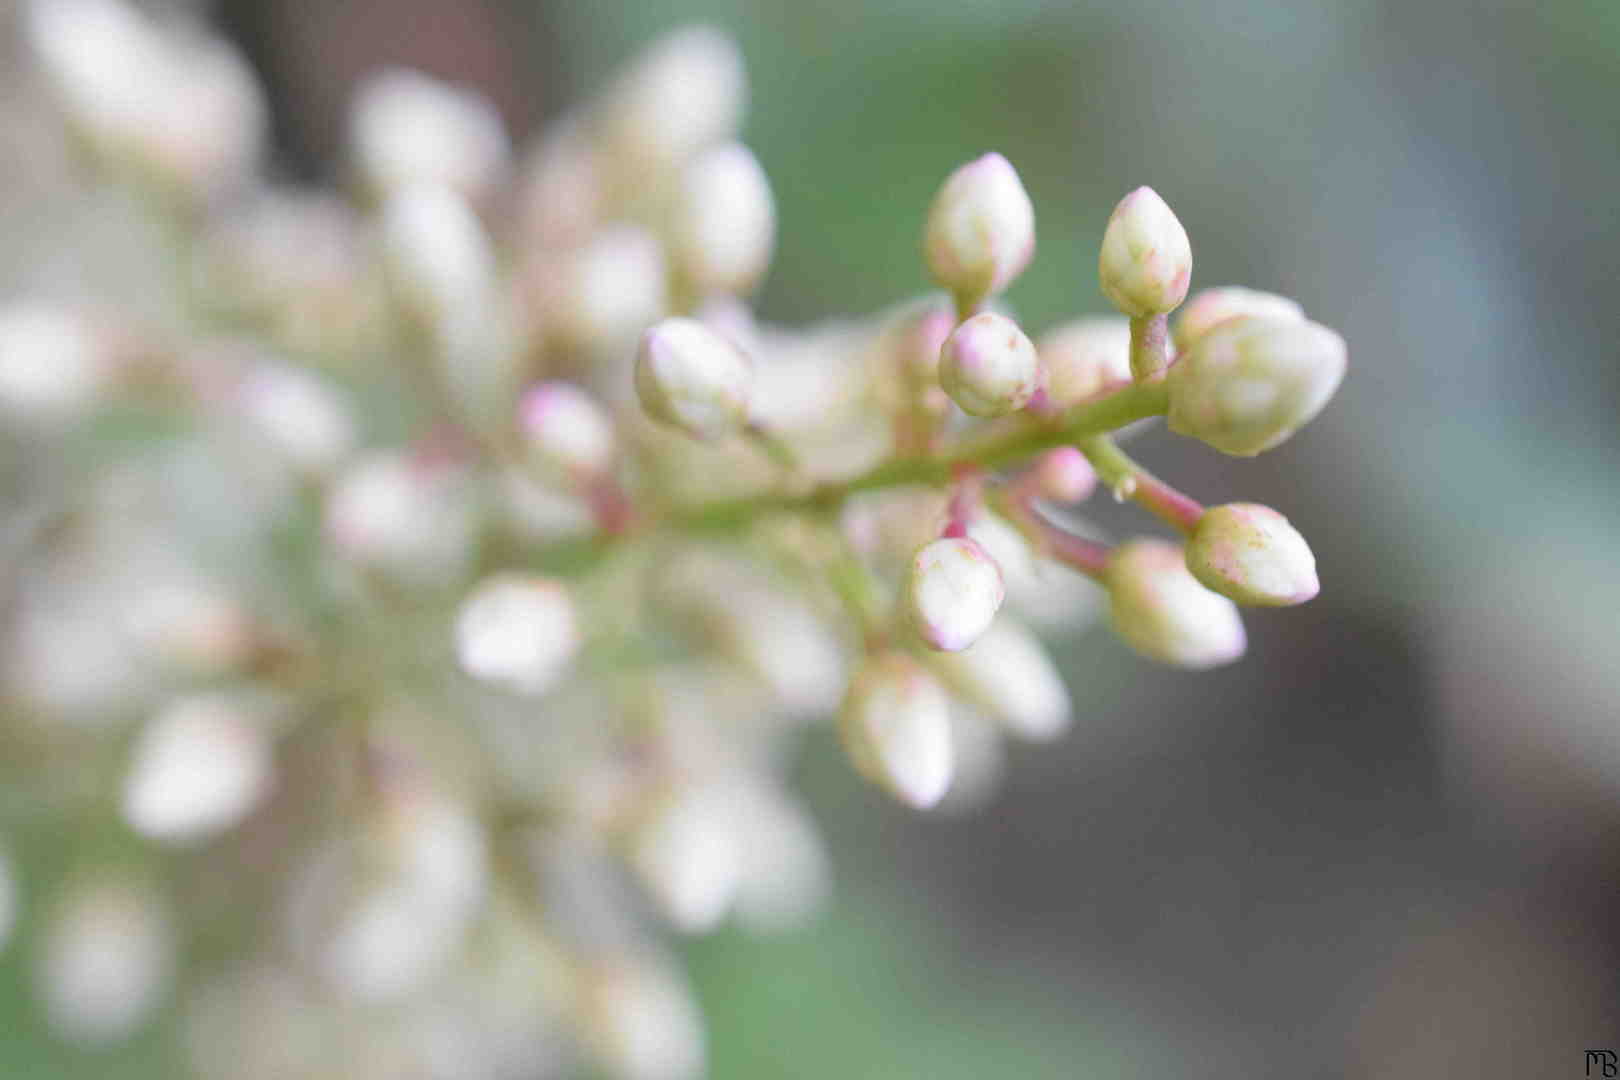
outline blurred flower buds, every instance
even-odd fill
[[[416,71],[389,68],[367,77],[353,97],[349,121],[354,163],[359,179],[374,198],[384,198],[397,191],[415,186],[445,187],[472,201],[479,201],[493,190],[508,163],[509,143],[500,117],[493,104],[476,91],[450,85]]]
[[[1250,457],[1280,444],[1319,413],[1336,390],[1346,371],[1346,346],[1339,334],[1315,323],[1243,316],[1223,322],[1196,340],[1191,350],[1171,368],[1168,381],[1170,399],[1168,422],[1172,431],[1200,439],[1226,454]]]
[[[1016,737],[1043,742],[1061,736],[1069,727],[1071,712],[1069,694],[1045,647],[1033,633],[1011,618],[1001,618],[967,649],[939,657],[936,664],[950,687],[971,703],[981,708],[1003,728]]]
[[[244,417],[271,448],[297,470],[316,475],[331,473],[353,449],[357,436],[350,414],[325,382],[308,371],[273,363],[256,365],[245,377],[237,391]]]
[[[1143,186],[1126,195],[1113,210],[1106,227],[1099,258],[1099,277],[1103,292],[1119,311],[1133,319],[1168,313],[1181,303],[1188,290],[1193,259],[1187,234],[1171,209],[1153,189]]]
[[[1033,207],[1014,168],[1001,154],[989,153],[956,169],[945,181],[930,208],[925,231],[925,253],[935,281],[958,296],[978,300],[1002,292],[1028,265],[1035,251],[1035,223]]]
[[[1129,322],[1125,319],[1088,317],[1068,323],[1042,335],[1036,348],[1044,375],[1044,411],[1059,412],[1131,382]]]
[[[72,882],[55,902],[42,935],[36,976],[37,992],[50,1028],[60,1037],[80,1044],[100,1045],[126,1038],[145,1023],[164,997],[173,967],[173,933],[168,913],[160,896],[145,882],[107,872],[109,876]]]
[[[754,154],[740,143],[726,143],[704,151],[684,167],[671,220],[671,252],[674,266],[690,295],[700,297],[715,293],[740,295],[752,291],[769,265],[775,238],[775,207],[768,179]]]
[[[1094,470],[1081,451],[1074,447],[1058,447],[1041,455],[1031,467],[1031,491],[1035,496],[1052,502],[1073,504],[1081,502],[1088,498],[1096,488],[1098,479]]]
[[[124,789],[123,814],[135,832],[159,841],[180,844],[205,840],[239,823],[265,797],[272,778],[272,753],[262,722],[241,703],[217,694],[177,699],[151,720],[136,744],[131,769]]]
[[[946,341],[941,355],[939,377],[941,385],[964,412],[977,417],[995,417],[1015,411],[1028,403],[1040,386],[1041,368],[1034,345],[1012,320],[991,311],[972,316],[959,325]]]
[[[907,654],[886,651],[869,657],[852,681],[840,715],[840,734],[856,770],[913,809],[927,809],[937,804],[950,784],[953,768],[948,696],[936,679]]]
[[[964,536],[941,538],[923,547],[913,556],[905,588],[905,615],[922,639],[933,649],[952,652],[967,648],[988,629],[1006,594],[1001,571],[989,554],[974,540]]]
[[[745,355],[737,347],[694,319],[669,318],[644,332],[636,358],[635,387],[643,409],[654,419],[680,428],[698,439],[712,440],[739,430],[747,420],[753,368]]]
[[[1166,541],[1145,539],[1128,542],[1115,550],[1104,574],[1109,593],[1112,625],[1121,638],[1145,656],[1172,665],[1196,669],[1209,668],[1232,662],[1242,655],[1247,642],[1240,616],[1231,601],[1207,589],[1188,571],[1181,547]]]
[[[109,382],[113,370],[109,347],[90,324],[62,309],[26,303],[15,303],[0,309],[0,418],[21,429],[45,430],[65,424],[84,412]]]
[[[679,974],[652,958],[629,958],[587,975],[582,1004],[582,1027],[599,1066],[614,1080],[698,1080],[704,1074],[706,1053],[703,1026],[695,1000]]]
[[[545,579],[507,574],[483,581],[462,605],[456,621],[456,648],[459,661],[468,674],[521,694],[538,695],[553,687],[581,646],[573,603],[562,585]]]
[[[1279,512],[1259,504],[1233,503],[1205,510],[1187,544],[1186,559],[1189,570],[1202,584],[1239,604],[1255,606],[1291,606],[1310,600],[1319,590],[1315,559],[1302,535]]]
[[[737,808],[729,801],[724,785],[685,788],[659,803],[637,830],[631,841],[630,863],[669,923],[682,932],[697,933],[713,929],[727,913],[739,888],[743,858],[734,815]]]
[[[1193,296],[1178,313],[1173,328],[1173,338],[1177,351],[1185,352],[1207,331],[1226,320],[1245,315],[1259,316],[1280,321],[1304,321],[1304,312],[1297,302],[1275,294],[1236,286],[1228,286],[1203,290]]]
[[[477,524],[464,473],[453,464],[415,459],[404,453],[375,453],[357,460],[339,477],[326,498],[325,534],[339,555],[361,567],[379,571],[400,582],[417,585],[445,584],[461,575],[470,557]]]
[[[591,478],[605,473],[612,464],[616,451],[616,438],[612,420],[591,395],[573,384],[561,381],[549,381],[535,386],[525,393],[520,404],[520,428],[531,458],[545,475],[568,479]]]
[[[616,175],[626,184],[640,184],[708,147],[736,136],[747,98],[747,81],[741,55],[731,37],[712,27],[698,26],[677,30],[658,40],[608,89],[593,118]]]

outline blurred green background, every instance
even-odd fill
[[[1289,294],[1350,341],[1352,371],[1337,401],[1303,436],[1252,463],[1225,459],[1154,433],[1138,455],[1210,502],[1240,497],[1280,507],[1316,548],[1325,592],[1305,610],[1253,618],[1247,661],[1215,674],[1186,675],[1141,663],[1100,630],[1057,643],[1078,704],[1077,729],[1058,746],[1013,751],[998,798],[961,819],[916,819],[857,784],[827,738],[814,744],[800,772],[836,860],[837,900],[811,932],[765,942],[728,931],[685,948],[710,1022],[714,1078],[1255,1077],[1581,1076],[1584,1049],[1620,1043],[1620,497],[1620,6],[1611,0],[1135,3],[715,0],[561,3],[406,0],[230,0],[206,10],[247,47],[273,90],[285,171],[332,177],[345,95],[365,69],[405,62],[485,88],[520,134],[538,128],[659,31],[699,19],[739,37],[753,78],[748,137],[773,180],[782,227],[761,313],[785,323],[877,309],[926,289],[918,238],[929,197],[952,166],[994,148],[1019,167],[1038,210],[1039,254],[1009,298],[1032,329],[1106,306],[1096,286],[1095,251],[1110,206],[1130,187],[1150,183],[1176,208],[1195,246],[1194,287],[1239,283]],[[110,1056],[64,1051],[38,1034],[18,946],[0,959],[0,1075],[166,1077],[179,1069],[162,1029]]]

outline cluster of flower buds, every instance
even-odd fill
[[[925,216],[923,260],[942,291],[887,311],[793,330],[758,321],[747,303],[774,251],[775,203],[761,163],[738,139],[747,86],[737,46],[708,27],[673,32],[527,146],[515,145],[480,94],[411,72],[384,71],[361,85],[350,117],[352,197],[276,186],[255,172],[263,110],[236,54],[194,28],[151,22],[119,0],[31,0],[27,19],[41,74],[105,174],[188,197],[128,201],[124,212],[167,216],[185,250],[163,245],[135,270],[188,314],[161,322],[31,295],[0,303],[0,699],[1,733],[47,765],[14,795],[66,830],[114,805],[123,822],[115,860],[95,846],[36,892],[48,897],[36,987],[53,1030],[84,1043],[124,1038],[177,996],[187,1052],[200,1075],[550,1075],[575,1066],[625,1080],[688,1080],[704,1071],[703,1025],[664,937],[724,925],[779,931],[808,919],[827,888],[827,857],[782,772],[800,741],[836,730],[859,774],[909,808],[966,808],[992,789],[1003,739],[1054,740],[1068,729],[1074,706],[1042,633],[1074,633],[1105,608],[1123,642],[1154,660],[1197,669],[1236,660],[1246,643],[1236,605],[1297,605],[1318,590],[1312,552],[1280,513],[1250,503],[1206,509],[1127,458],[1110,434],[1150,416],[1234,456],[1275,447],[1319,412],[1344,373],[1344,343],[1285,298],[1229,287],[1187,297],[1191,246],[1173,212],[1146,187],[1125,197],[1105,227],[1098,276],[1121,318],[1080,317],[1031,338],[1001,298],[1035,256],[1035,211],[1012,164],[990,153],[951,173]],[[1139,503],[1181,536],[1106,544],[1074,515],[1100,489]],[[0,856],[0,934],[29,888],[30,860]],[[173,880],[202,866],[208,887]]]

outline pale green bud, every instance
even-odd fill
[[[1044,372],[1045,408],[1050,411],[1062,411],[1104,393],[1131,384],[1129,320],[1120,318],[1082,318],[1049,331],[1041,337],[1036,350]]]
[[[1202,584],[1238,603],[1253,606],[1292,606],[1309,600],[1320,591],[1314,556],[1303,538],[1279,512],[1259,504],[1241,503],[1213,507],[1203,514],[1186,547],[1187,568]]]
[[[747,422],[753,369],[745,353],[697,320],[670,317],[644,332],[637,355],[634,382],[642,406],[653,419],[678,427],[697,438],[711,440],[736,431]]]
[[[1231,601],[1206,588],[1188,571],[1181,547],[1168,541],[1145,539],[1122,544],[1111,556],[1105,574],[1113,627],[1123,640],[1147,657],[1181,667],[1201,669],[1227,664],[1242,656],[1247,640],[1239,614]]]
[[[1235,286],[1201,290],[1179,311],[1173,330],[1174,345],[1179,352],[1186,352],[1200,336],[1222,322],[1242,315],[1255,315],[1283,321],[1305,321],[1304,309],[1292,299],[1271,293]]]
[[[950,397],[968,414],[981,417],[1001,416],[1023,407],[1040,387],[1041,369],[1034,345],[1012,319],[987,311],[966,320],[948,338],[942,351],[939,372],[940,383]]]
[[[939,682],[911,657],[895,651],[870,657],[852,682],[840,715],[840,736],[857,770],[909,806],[921,810],[937,805],[951,782],[953,760],[948,697]]]
[[[1312,322],[1242,316],[1223,322],[1198,339],[1191,350],[1174,364],[1168,375],[1169,406],[1167,423],[1174,432],[1203,440],[1223,453],[1250,457],[1281,443],[1320,412],[1342,381],[1347,364],[1345,341],[1335,332]]]
[[[982,298],[1002,291],[1026,268],[1035,250],[1035,223],[1033,206],[1014,168],[1001,154],[991,152],[957,169],[946,179],[931,207],[925,230],[925,255],[935,281],[959,296]]]
[[[1168,313],[1180,304],[1187,294],[1193,258],[1187,234],[1171,209],[1154,190],[1143,185],[1125,196],[1117,205],[1108,221],[1099,256],[1099,275],[1102,291],[1122,314],[1136,318]]]
[[[952,653],[971,646],[989,627],[1004,598],[1005,591],[1001,570],[993,558],[973,539],[966,537],[946,537],[925,545],[912,559],[904,593],[905,612],[912,626],[931,648]]]

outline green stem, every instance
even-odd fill
[[[903,485],[940,485],[946,483],[959,465],[978,465],[988,469],[1009,465],[1052,447],[1077,444],[1144,418],[1164,414],[1169,397],[1163,383],[1137,383],[1074,409],[1053,423],[1024,418],[992,428],[938,456],[891,459],[848,481],[820,485],[802,493],[776,492],[722,499],[667,511],[660,522],[695,531],[721,531],[739,528],[761,515],[802,510],[835,510],[849,497],[861,492]]]
[[[1151,316],[1132,318],[1130,322],[1130,364],[1133,377],[1139,381],[1158,378],[1169,367],[1170,359],[1168,333],[1168,317],[1165,313]]]
[[[1108,435],[1102,434],[1082,440],[1077,444],[1096,470],[1101,481],[1115,492],[1116,497],[1128,497],[1184,534],[1191,534],[1205,510],[1201,504],[1153,475],[1124,453]]]

